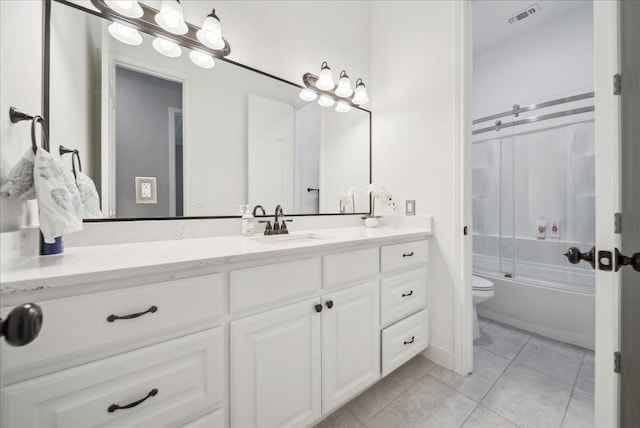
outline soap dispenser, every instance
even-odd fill
[[[244,211],[242,217],[242,235],[247,236],[253,235],[254,231],[255,221],[253,216],[249,209],[249,205],[245,205]]]

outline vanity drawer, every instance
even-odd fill
[[[183,426],[182,428],[222,428],[226,427],[225,410],[224,408],[208,414],[202,417]]]
[[[138,341],[153,340],[154,336],[166,334],[187,328],[202,328],[205,323],[213,324],[216,319],[221,319],[224,312],[223,278],[221,274],[213,274],[87,295],[42,302],[43,320],[41,333],[29,346],[14,347],[3,344],[0,348],[1,361],[3,373],[7,374],[52,362],[75,357],[92,352],[109,350],[119,346],[139,347]],[[145,313],[135,318],[109,320],[111,316],[124,316]]]
[[[280,301],[284,303],[294,297],[302,297],[320,289],[321,285],[321,263],[319,258],[310,258],[283,263],[273,264],[230,272],[230,313],[235,313],[258,309]]]
[[[392,245],[383,246],[381,250],[381,271],[384,273],[398,269],[400,269],[426,263],[428,255],[428,247],[426,239],[420,241],[416,241]]]
[[[324,284],[325,288],[333,287],[342,284],[368,278],[378,274],[379,270],[379,252],[378,248],[365,249],[324,256]]]
[[[385,376],[409,360],[427,347],[429,343],[429,329],[428,310],[425,309],[387,328],[382,331],[382,374]]]
[[[175,427],[192,420],[193,416],[223,406],[225,393],[223,333],[222,327],[199,333],[123,354],[13,385],[2,390],[2,421],[4,427],[123,427],[127,426],[146,427]],[[113,405],[125,406],[145,398],[149,397],[139,404],[127,409],[115,409]]]
[[[383,327],[393,323],[417,311],[426,307],[427,278],[426,273],[426,268],[420,268],[399,274],[383,279],[381,283],[381,324]]]

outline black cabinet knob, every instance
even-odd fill
[[[15,308],[10,312],[6,320],[0,320],[0,330],[6,341],[13,346],[23,346],[33,341],[38,335],[42,326],[43,318],[42,309],[37,305],[33,303],[26,303]]]
[[[318,313],[322,311],[322,307],[323,308],[321,304],[316,304],[314,307],[316,312],[318,312]]]
[[[332,300],[328,300],[327,302],[326,300],[326,304],[325,302],[327,308],[330,309],[333,307],[334,303]]]

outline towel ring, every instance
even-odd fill
[[[42,129],[42,146],[47,152],[49,147],[48,142],[46,124],[44,119],[40,116],[34,116],[32,120],[31,129],[32,149],[36,154],[38,146],[36,138],[36,124],[40,122]]]
[[[81,159],[80,161],[79,153],[79,149],[78,151],[77,149],[73,151],[72,158],[72,170],[75,178],[76,177],[77,179],[77,172],[82,172]],[[78,165],[77,170],[75,163],[76,159]]]
[[[71,153],[72,155],[72,170],[75,178],[77,178],[77,171],[82,172],[81,160],[79,156],[79,150],[66,148],[65,146],[60,145],[59,150],[60,156]],[[76,170],[76,160],[78,165]]]

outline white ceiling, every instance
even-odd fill
[[[579,8],[593,6],[592,0],[476,0],[472,2],[473,8],[473,36],[474,52],[479,52],[537,27],[543,26],[570,13]],[[513,24],[508,23],[509,18],[537,3],[540,7],[541,11]]]

